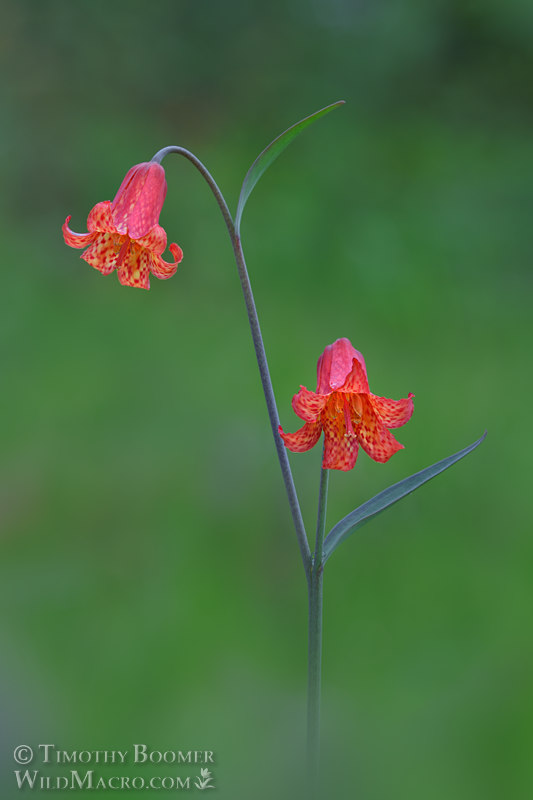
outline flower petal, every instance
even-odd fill
[[[414,393],[409,393],[408,397],[397,401],[381,397],[371,394],[369,396],[371,404],[387,428],[396,428],[405,425],[411,417],[414,409],[413,401]]]
[[[139,248],[132,244],[122,263],[117,272],[120,283],[125,286],[129,286],[146,289],[150,289],[149,276],[149,269],[150,255],[147,250]]]
[[[284,433],[280,425],[278,429],[280,435],[288,449],[293,452],[305,452],[312,448],[318,441],[320,437],[322,429],[322,425],[320,419],[312,422],[307,422],[304,426],[294,433]]]
[[[111,215],[111,205],[109,201],[102,201],[94,206],[89,214],[87,222],[88,230],[94,232],[116,233],[117,231]]]
[[[115,244],[115,236],[108,233],[95,233],[91,236],[96,237],[94,242],[81,256],[85,261],[98,270],[104,275],[110,274],[116,267],[117,256]]]
[[[327,403],[328,395],[320,395],[307,389],[302,385],[299,392],[295,394],[292,400],[292,407],[296,414],[302,419],[309,422],[314,421],[323,409]]]
[[[181,261],[183,257],[183,253],[180,247],[176,244],[172,243],[169,248],[175,260],[172,264],[164,261],[161,256],[154,253],[151,254],[150,269],[154,276],[160,279],[167,279],[173,276],[177,270],[177,266]]]
[[[63,224],[62,229],[65,243],[70,246],[79,249],[87,247],[94,239],[94,234],[90,232],[86,234],[79,234],[71,230],[68,224],[71,220],[71,216],[68,216]]]
[[[158,223],[161,210],[166,195],[167,187],[163,166],[154,162],[144,162],[131,168],[127,173],[111,205],[113,219],[117,230],[122,234],[127,234],[133,239],[138,239],[144,236]]]
[[[346,434],[346,430],[343,417],[323,414],[324,440],[324,449],[323,468],[328,469],[335,469],[347,471],[353,468],[356,462],[358,453],[358,442],[356,437],[352,435]]]
[[[369,387],[364,358],[359,352],[358,355],[353,357],[353,363],[351,371],[346,377],[345,382],[339,391],[357,394],[362,393],[369,393]]]
[[[155,225],[146,235],[136,240],[136,243],[140,246],[146,248],[156,255],[161,255],[165,250],[167,243],[167,236],[165,230],[159,225]]]
[[[361,400],[363,408],[362,415],[362,421],[357,430],[357,436],[361,445],[365,451],[373,460],[383,463],[387,461],[395,453],[399,450],[405,448],[394,437],[389,431],[374,410],[372,404],[368,395],[361,395]]]
[[[347,378],[353,370],[353,360],[356,359],[359,363],[366,381],[366,370],[364,359],[361,353],[355,349],[347,338],[341,338],[326,347],[317,364],[317,393],[326,394],[344,387]],[[364,388],[350,388],[349,391],[368,391],[367,381]]]
[[[112,202],[111,207],[114,223],[118,231],[124,236],[128,233],[128,215],[133,212],[135,205],[140,195],[146,179],[149,162],[143,162],[143,163],[135,165],[128,170]]]

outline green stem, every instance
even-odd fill
[[[326,519],[329,470],[321,468],[315,551],[312,561],[311,573],[308,585],[309,611],[308,658],[308,711],[307,744],[308,775],[313,792],[317,787],[319,768],[320,744],[320,706],[321,682],[322,626],[323,598],[323,572],[324,568],[323,547]]]
[[[243,292],[265,399],[282,474],[286,489],[308,585],[310,581],[311,565],[311,556],[304,524],[286,450],[278,431],[280,423],[257,312],[240,239],[236,232],[234,223],[226,202],[217,184],[205,166],[193,153],[179,146],[170,146],[162,149],[152,158],[153,162],[160,163],[167,154],[174,153],[184,156],[197,168],[210,187],[221,210],[232,244]]]

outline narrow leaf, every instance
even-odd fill
[[[448,468],[474,450],[486,438],[486,431],[482,437],[469,446],[446,458],[412,475],[389,487],[350,513],[334,526],[326,538],[324,544],[324,563],[341,542],[370,519],[383,511],[434,477]]]
[[[239,198],[235,221],[235,228],[238,235],[239,233],[241,217],[246,203],[250,194],[262,175],[266,170],[295,137],[309,125],[339,106],[343,105],[345,101],[339,101],[316,112],[300,121],[281,134],[266,147],[252,164],[245,177]]]

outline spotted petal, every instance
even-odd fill
[[[361,395],[361,399],[363,408],[362,413],[362,421],[357,431],[357,436],[361,445],[365,451],[373,460],[383,463],[389,460],[390,457],[399,450],[405,448],[394,437],[389,431],[374,410],[368,395]]]
[[[165,250],[167,243],[167,236],[165,230],[159,225],[155,225],[146,235],[136,240],[136,243],[140,246],[149,250],[156,255],[161,255]]]
[[[320,395],[307,389],[302,385],[299,392],[292,398],[292,407],[296,414],[302,419],[309,422],[314,421],[323,409],[327,403],[328,395]]]
[[[387,428],[396,428],[402,426],[408,422],[412,415],[414,407],[412,398],[415,394],[409,393],[408,397],[397,401],[370,394],[369,396],[371,404]]]
[[[108,275],[116,268],[117,254],[113,235],[109,233],[95,233],[91,236],[96,237],[94,242],[81,256],[82,259],[98,270],[104,275]]]
[[[111,214],[111,205],[109,201],[102,201],[94,206],[89,214],[87,222],[88,230],[92,232],[117,233]]]
[[[160,279],[167,279],[173,276],[177,270],[177,266],[181,261],[183,257],[183,253],[180,247],[177,244],[173,243],[168,247],[175,259],[173,263],[165,262],[160,255],[152,253],[150,260],[150,270],[154,276]]]
[[[357,394],[362,393],[369,393],[369,388],[368,381],[364,359],[359,352],[358,357],[354,356],[353,360],[352,369],[346,377],[344,384],[339,391]]]
[[[320,419],[313,422],[307,422],[304,426],[294,433],[284,433],[280,425],[278,429],[279,433],[287,448],[293,452],[304,452],[310,449],[317,443],[322,431],[322,425]]]
[[[356,462],[358,453],[358,443],[355,435],[347,435],[345,425],[342,417],[325,414],[323,419],[324,431],[324,456],[322,465],[324,469],[335,469],[347,471],[353,468]]]
[[[71,230],[68,224],[71,219],[70,214],[66,219],[62,227],[63,236],[66,244],[72,247],[80,249],[87,247],[94,239],[94,234],[90,232],[85,234],[79,234]]]
[[[120,283],[125,286],[129,286],[146,289],[150,289],[149,276],[149,271],[150,255],[148,251],[132,245],[126,254],[117,272]]]

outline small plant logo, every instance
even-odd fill
[[[195,780],[195,785],[197,789],[203,790],[207,788],[215,788],[211,783],[213,779],[212,779],[210,770],[206,768],[201,768],[201,776],[197,776]]]

